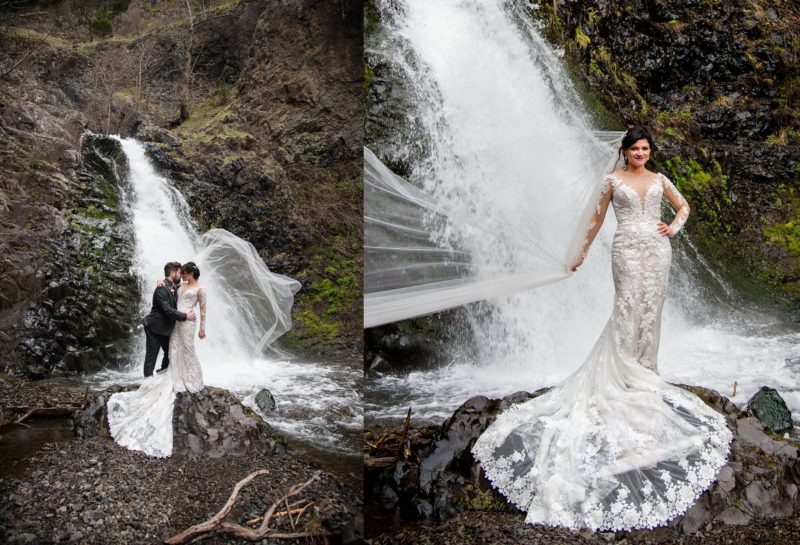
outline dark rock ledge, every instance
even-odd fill
[[[177,393],[173,415],[173,456],[193,458],[204,456],[215,458],[234,456],[272,455],[286,451],[286,441],[276,432],[256,413],[244,405],[232,394],[226,390],[214,387],[206,387],[198,393]],[[73,418],[75,431],[79,437],[86,438],[97,436],[110,437],[106,404],[111,394],[133,388],[115,386],[95,394],[84,410],[76,413]]]

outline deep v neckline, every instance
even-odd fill
[[[646,205],[646,200],[652,189],[660,179],[660,173],[656,173],[653,178],[648,184],[644,194],[640,194],[633,185],[626,183],[622,178],[612,173],[611,176],[617,179],[620,186],[626,187],[639,197],[640,209],[643,213]]]

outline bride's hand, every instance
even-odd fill
[[[206,338],[206,334],[204,329],[200,329],[198,335],[200,339],[202,339]]]
[[[164,281],[165,280],[161,279],[157,281],[156,287],[159,288],[164,286]]]
[[[657,222],[657,229],[660,235],[665,236],[673,237],[675,233],[673,231],[671,227],[663,222]]]

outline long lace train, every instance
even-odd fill
[[[657,526],[686,511],[713,480],[726,459],[732,437],[723,417],[690,393],[666,383],[658,376],[656,359],[659,343],[661,314],[671,260],[670,241],[656,231],[664,195],[678,209],[672,227],[679,230],[689,214],[688,204],[664,175],[655,175],[643,193],[611,174],[604,180],[597,209],[588,230],[585,251],[599,228],[611,201],[619,221],[611,252],[616,301],[611,318],[583,365],[571,376],[545,394],[515,407],[500,415],[475,443],[473,451],[488,478],[509,500],[527,512],[526,522],[614,530]]]
[[[545,394],[513,407],[497,419],[476,442],[472,450],[488,478],[513,503],[527,512],[526,522],[614,530],[657,526],[684,512],[711,483],[725,462],[731,435],[722,416],[693,394],[668,384],[652,371],[618,354],[610,322],[584,364],[576,373]]]

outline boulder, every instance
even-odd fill
[[[766,428],[771,430],[776,433],[780,434],[790,431],[793,426],[792,415],[785,402],[776,389],[764,386],[750,398],[747,403],[747,411],[757,418],[760,423]]]
[[[255,401],[257,405],[262,412],[269,412],[275,410],[276,406],[276,402],[273,396],[270,391],[266,389],[262,389],[256,394]]]
[[[84,409],[74,412],[72,418],[72,424],[75,434],[80,438],[89,438],[98,436],[105,437],[110,437],[110,433],[107,418],[107,403],[108,399],[112,394],[124,391],[129,391],[137,388],[133,385],[125,386],[116,385],[106,389],[101,392],[96,392],[87,399],[87,403]]]
[[[198,393],[183,392],[176,394],[173,415],[173,456],[182,456],[192,458],[203,456],[218,458],[226,456],[269,455],[286,451],[286,441],[276,432],[256,413],[241,403],[232,393],[220,388],[206,387]],[[76,435],[83,438],[98,436],[110,437],[106,403],[113,393],[135,389],[135,386],[114,386],[101,392],[96,392],[84,410],[76,412],[73,416],[73,424]]]

